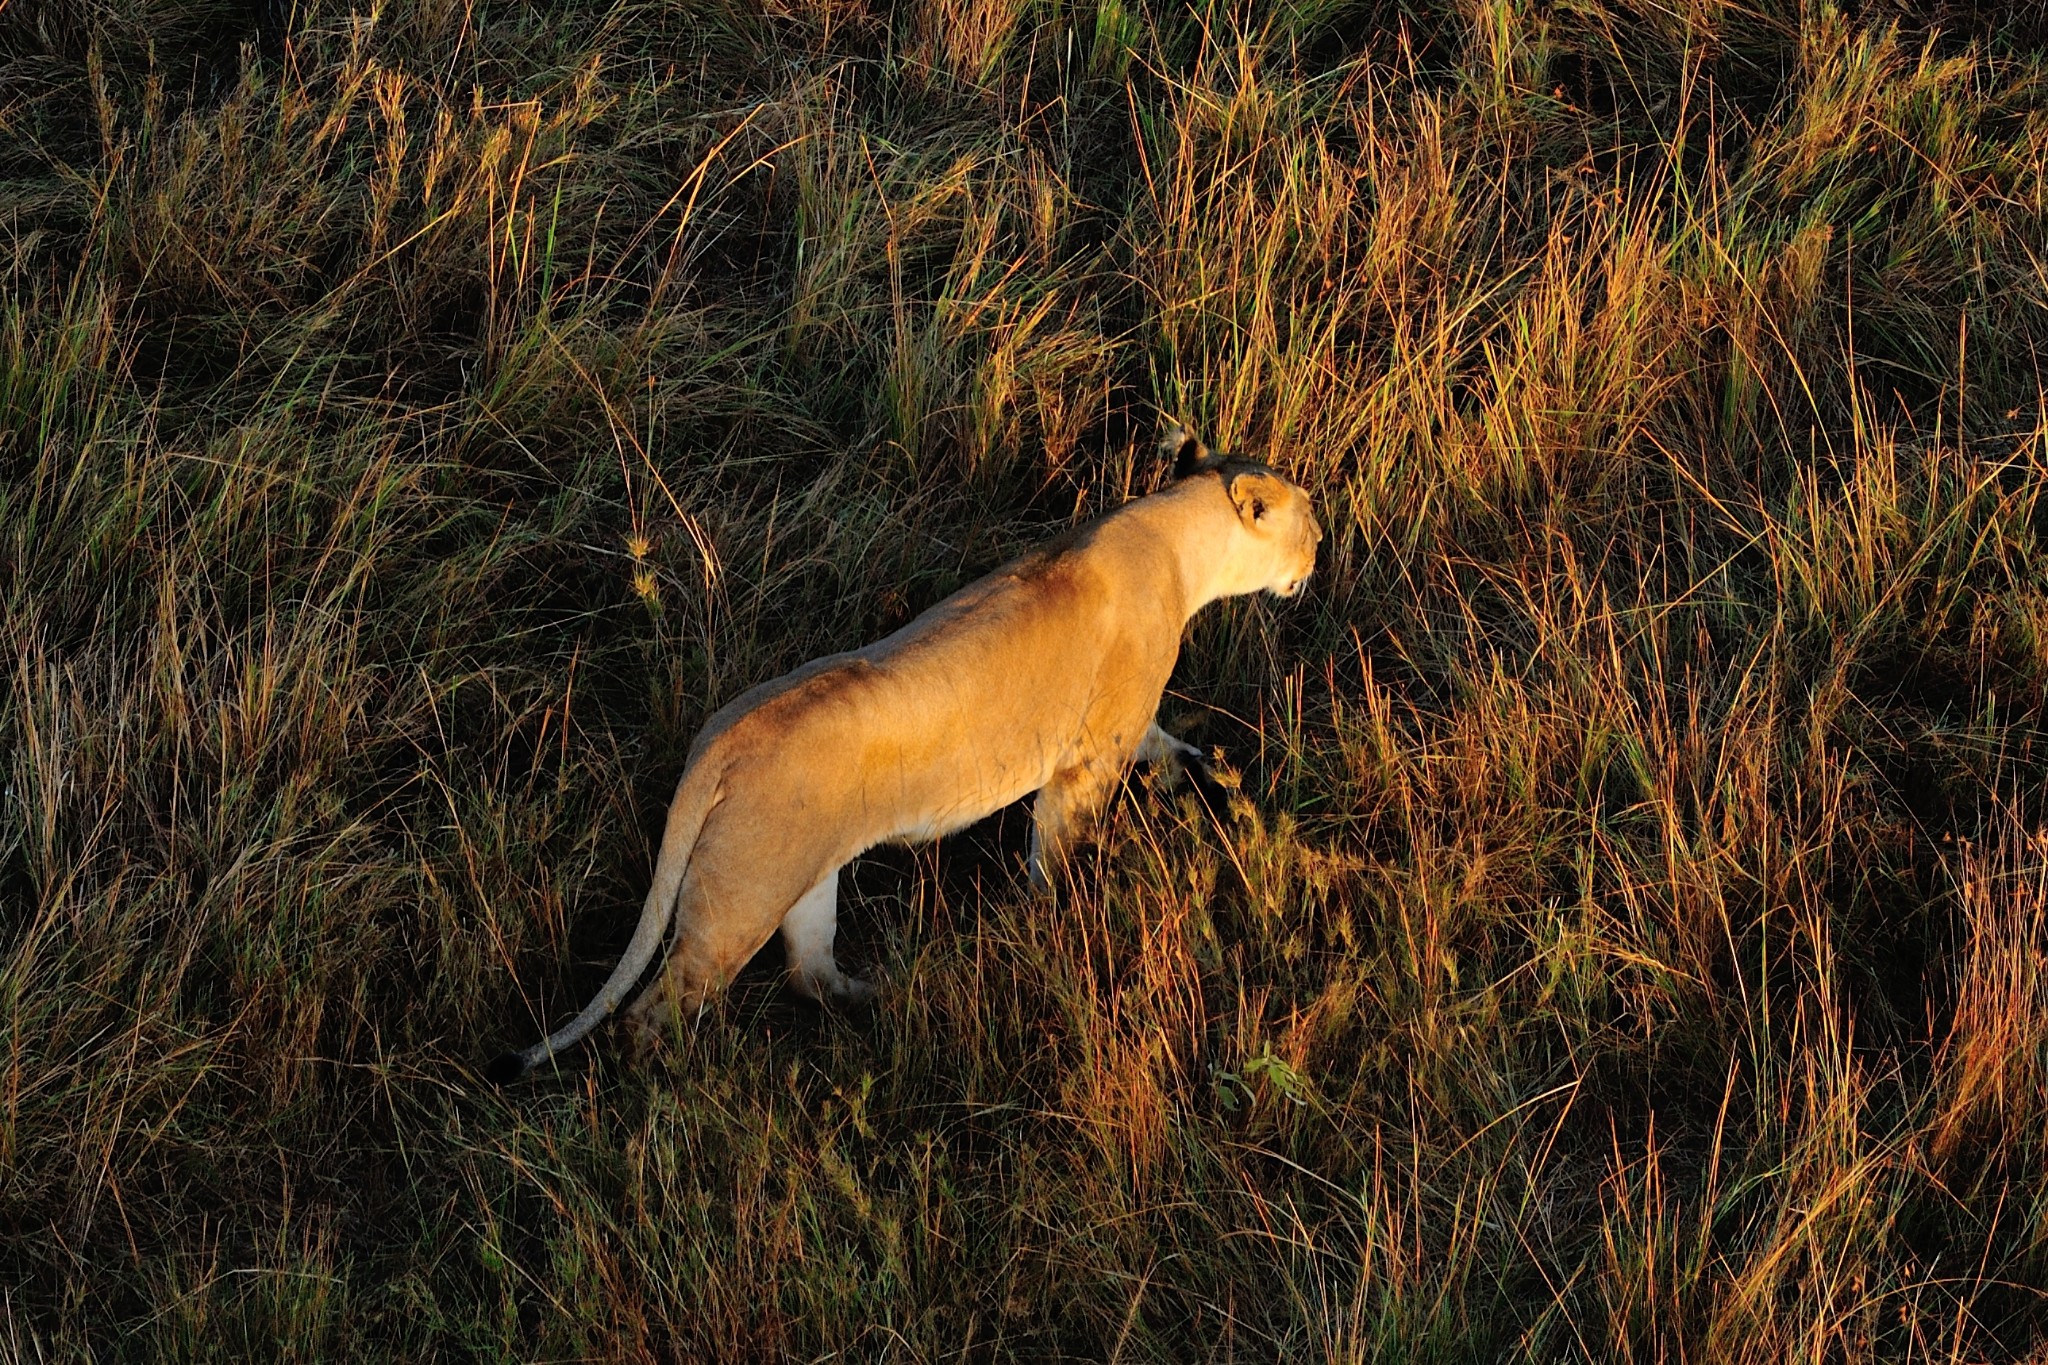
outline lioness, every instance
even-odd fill
[[[1262,590],[1290,598],[1310,576],[1322,533],[1304,491],[1259,462],[1217,455],[1176,427],[1160,443],[1174,460],[1176,480],[964,588],[876,644],[814,661],[746,692],[713,716],[694,743],[669,812],[650,891],[628,950],[595,999],[570,1023],[531,1048],[497,1057],[486,1074],[508,1082],[576,1042],[612,1013],[653,959],[673,920],[675,937],[665,973],[633,1006],[626,1022],[643,1036],[668,1015],[694,1016],[781,926],[794,986],[819,1001],[863,1001],[873,987],[841,972],[833,956],[839,868],[880,842],[933,840],[1036,791],[1028,868],[1033,887],[1049,892],[1054,868],[1131,764],[1197,752],[1159,729],[1154,718],[1188,619],[1214,599]]]

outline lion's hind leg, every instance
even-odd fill
[[[685,882],[674,942],[658,973],[620,1017],[634,1053],[645,1055],[665,1031],[696,1022],[726,986],[753,951],[740,944],[721,942],[719,937],[690,932],[695,926],[685,921],[702,897],[701,888]],[[765,942],[768,932],[761,933],[759,942]]]
[[[719,853],[691,867],[680,890],[669,952],[660,972],[626,1012],[623,1019],[638,1049],[651,1044],[663,1029],[694,1023],[766,943],[800,897],[798,875],[773,866],[754,847],[733,847],[729,840],[708,845]]]
[[[836,905],[839,870],[834,869],[796,901],[781,921],[781,933],[786,947],[792,984],[801,993],[821,1003],[848,1005],[865,1002],[875,994],[872,984],[843,973],[836,964],[833,948],[836,931]]]

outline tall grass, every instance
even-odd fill
[[[2048,432],[2038,359],[2048,335],[2048,67],[2038,26],[1954,7],[1315,0],[1270,6],[1002,0],[341,4],[13,3],[0,25],[0,1359],[501,1358],[1950,1360],[2029,1359],[2048,1341],[2048,745]],[[630,932],[663,806],[696,725],[749,682],[884,632],[1021,547],[1155,484],[1149,438],[1169,414],[1309,485],[1332,533],[1305,603],[1222,607],[1193,628],[1165,718],[1242,769],[1244,802],[1226,816],[1138,782],[1048,911],[1022,888],[1015,815],[933,849],[858,863],[841,941],[886,987],[871,1015],[821,1015],[784,994],[772,947],[712,1021],[645,1066],[596,1045],[551,1079],[495,1093],[472,1068],[581,1004]]]

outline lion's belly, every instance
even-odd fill
[[[1056,774],[1081,762],[1121,761],[1130,754],[1157,704],[1157,687],[1147,696],[1137,695],[1143,686],[1121,689],[1120,705],[1103,706],[1098,685],[1072,670],[1064,675],[1024,676],[944,694],[941,702],[925,691],[925,704],[910,723],[863,744],[864,795],[872,800],[880,841],[924,842],[961,829],[1044,787]],[[988,705],[986,693],[1007,691],[1010,705]]]
[[[984,805],[967,806],[953,805],[908,815],[906,819],[877,842],[913,844],[928,842],[967,827],[1036,789],[1028,788],[1007,799]]]
[[[869,771],[866,795],[879,798],[871,808],[879,820],[879,842],[922,843],[962,829],[1039,789],[1050,779],[1054,764],[1000,738],[985,745],[971,740],[941,749],[927,744],[882,747]]]

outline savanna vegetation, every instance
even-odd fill
[[[2048,141],[2048,26],[2037,7],[1717,0],[586,0],[0,0],[0,1359],[2038,1360],[2048,1333]],[[581,1005],[631,932],[664,805],[697,724],[748,683],[880,634],[1025,546],[1159,482],[1152,438],[1173,417],[1311,487],[1331,535],[1304,601],[1226,603],[1192,629],[1164,717],[1243,775],[1229,812],[1138,781],[1047,911],[1024,888],[1017,810],[935,848],[862,859],[843,897],[842,957],[885,984],[872,1012],[824,1014],[787,995],[772,945],[705,1026],[640,1067],[605,1040],[506,1092],[477,1069]]]

